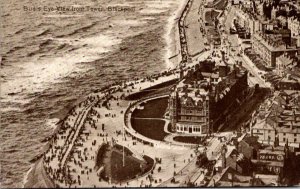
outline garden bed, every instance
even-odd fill
[[[135,178],[135,177],[140,175],[143,174],[146,167],[146,161],[142,162],[144,161],[138,160],[138,159],[131,156],[125,156],[125,162],[123,167],[123,157],[121,152],[117,151],[113,151],[111,155],[111,172],[112,182],[116,183],[123,182],[127,180]]]
[[[163,118],[163,114],[164,115],[168,105],[168,98],[166,97],[164,98],[160,98],[148,101],[146,103],[142,103],[143,109],[139,110],[140,109],[135,109],[133,113],[132,112],[132,117],[145,118]]]
[[[161,141],[169,134],[164,131],[164,129],[165,121],[161,120],[149,119],[131,119],[131,123],[132,127],[135,131],[148,138]]]

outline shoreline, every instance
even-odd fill
[[[182,0],[184,1],[180,2],[178,7],[176,11],[173,15],[169,17],[167,26],[166,27],[166,32],[164,36],[167,46],[167,51],[165,55],[165,62],[167,66],[167,69],[171,69],[176,67],[179,66],[180,60],[181,62],[180,49],[181,47],[179,37],[179,31],[178,24],[179,18],[181,14],[188,2],[188,0]]]
[[[167,50],[165,56],[165,60],[166,68],[160,72],[169,70],[178,66],[180,62],[179,60],[171,61],[170,58],[176,54],[176,49],[180,49],[179,31],[178,24],[179,19],[175,19],[180,17],[181,13],[184,9],[188,1],[189,0],[183,0],[179,5],[177,9],[175,14],[169,17],[165,31],[164,37],[166,44]],[[50,177],[44,178],[43,169],[42,161],[43,155],[36,160],[36,161],[31,164],[31,166],[26,173],[24,177],[23,184],[23,188],[32,187],[37,185],[35,184],[39,184],[43,183],[45,185],[39,185],[36,187],[54,187],[49,185],[45,182],[34,183],[33,177],[38,174],[41,175],[42,179],[45,181],[49,180]],[[57,132],[59,131],[61,123],[67,118],[71,110],[79,104],[85,101],[91,94],[95,93],[95,91],[91,91],[91,93],[72,102],[65,107],[61,110],[54,114],[51,118],[58,118],[59,120],[54,126],[51,135],[48,137],[51,138]],[[96,92],[105,91],[106,89],[110,89],[116,84],[110,84],[112,85],[102,87],[104,90],[98,89],[100,90]],[[42,152],[46,151],[49,146],[49,141],[46,141],[44,146]],[[135,80],[125,80],[119,82],[123,83],[129,83]],[[178,53],[177,57],[181,57],[180,53]],[[40,156],[39,154],[34,157]],[[175,50],[173,49],[175,45]]]

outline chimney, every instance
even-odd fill
[[[234,165],[236,172],[237,170],[237,154],[233,154],[232,156],[233,160],[235,167]]]
[[[275,148],[279,146],[279,140],[277,134],[275,137],[274,146]]]
[[[297,45],[296,43],[297,47],[300,47],[300,35],[298,35],[297,38]]]
[[[184,72],[181,68],[180,70],[180,80],[182,80],[184,76]]]
[[[226,160],[226,153],[227,149],[226,151],[226,146],[223,146],[222,149],[222,153],[221,151],[222,155],[222,167],[223,169],[227,167]]]

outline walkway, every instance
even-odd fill
[[[187,180],[193,176],[197,171],[199,169],[196,164],[197,158],[198,157],[194,157],[184,168],[177,172],[175,176],[174,175],[175,181],[175,183],[171,182],[172,178],[169,179],[158,186],[159,187],[176,187],[185,186]]]
[[[79,120],[79,124],[78,122],[78,118],[74,124],[74,126],[76,129],[76,130],[70,145],[68,146],[63,158],[62,159],[61,163],[62,167],[64,167],[66,160],[69,154],[72,149],[77,138],[82,126],[84,125],[85,119],[86,118],[88,113],[91,108],[95,103],[97,101],[95,101],[92,103],[87,107],[79,114],[77,118],[80,117]]]

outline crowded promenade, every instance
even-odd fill
[[[165,75],[148,77],[142,79],[138,79],[113,86],[100,92],[89,95],[86,100],[82,102],[73,108],[65,119],[61,123],[60,127],[49,142],[49,147],[43,157],[43,163],[47,174],[56,185],[62,187],[84,187],[91,186],[91,182],[95,186],[111,186],[117,183],[112,183],[102,180],[99,176],[98,171],[95,166],[95,160],[97,149],[103,144],[108,144],[112,145],[112,140],[137,152],[150,155],[154,148],[150,145],[145,145],[129,135],[125,136],[126,140],[123,138],[124,114],[126,110],[134,101],[125,100],[125,97],[140,91],[144,89],[176,78],[178,74],[175,70],[169,70]],[[188,157],[183,158],[191,149],[182,147],[171,149],[169,146],[168,149],[162,148],[158,150],[164,163],[161,163],[160,174],[158,174],[157,182],[167,179],[170,175],[168,167],[169,165],[168,160],[175,156],[176,162],[182,158],[188,160]],[[137,180],[135,179],[130,182],[123,183],[119,183],[120,186],[136,185]],[[149,179],[149,184],[145,179],[142,183],[143,186],[151,184]],[[183,162],[177,162],[177,167],[179,168]],[[184,156],[181,158],[176,156]]]

